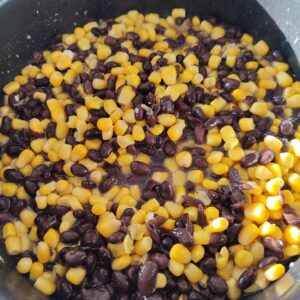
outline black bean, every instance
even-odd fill
[[[98,243],[99,238],[99,234],[98,234],[97,230],[94,229],[90,229],[86,231],[81,239],[81,245],[87,247],[96,247]]]
[[[161,113],[166,113],[173,114],[175,110],[175,105],[173,100],[169,97],[162,97],[160,101],[160,109]]]
[[[19,170],[15,169],[6,169],[3,174],[4,177],[7,181],[17,183],[21,182],[23,179],[23,175]]]
[[[263,269],[271,265],[272,264],[276,263],[278,261],[278,257],[274,256],[267,256],[269,257],[265,257],[259,261],[258,265],[258,269]]]
[[[164,182],[158,186],[158,191],[161,198],[165,201],[170,200],[170,201],[173,200],[174,196],[174,192],[171,184],[167,182]]]
[[[285,220],[287,224],[296,226],[300,227],[300,216],[298,216],[297,212],[291,207],[286,204],[285,204],[283,208],[283,214],[284,220]]]
[[[262,240],[264,246],[272,251],[277,252],[282,252],[284,249],[284,245],[282,241],[271,237],[264,237]]]
[[[67,299],[65,300],[71,299],[72,295],[72,284],[65,279],[63,278],[59,278],[57,275],[56,280],[57,292],[61,299]]]
[[[100,139],[102,136],[101,132],[98,129],[95,128],[85,131],[84,136],[86,139]]]
[[[82,288],[80,294],[80,299],[83,300],[99,299],[104,300],[111,300],[112,298],[107,288],[103,287],[95,286],[97,287],[86,288]],[[75,298],[74,300],[76,300]]]
[[[13,220],[13,216],[10,213],[6,212],[0,212],[0,225],[4,225],[5,223],[10,222]]]
[[[96,273],[96,276],[100,282],[100,283],[104,285],[110,282],[110,278],[111,274],[110,274],[109,270],[108,270],[105,268],[99,268],[101,269],[97,269],[95,273]]]
[[[130,287],[128,278],[126,275],[119,271],[114,271],[112,277],[112,281],[115,285],[117,290],[122,293],[122,292],[125,293],[129,291],[129,287]]]
[[[149,296],[155,291],[156,279],[158,271],[158,268],[155,262],[151,261],[147,261],[140,269],[138,275],[138,289],[142,295]]]
[[[191,283],[183,276],[181,276],[176,279],[176,283],[178,290],[181,294],[189,293],[192,289]]]
[[[61,233],[60,238],[62,242],[67,243],[71,243],[76,242],[78,241],[80,236],[79,235],[76,231],[70,230],[68,231],[64,231],[66,232]]]
[[[72,267],[76,267],[84,264],[86,259],[86,254],[84,251],[78,250],[68,252],[65,256],[65,260],[68,266]]]
[[[205,300],[207,299],[203,297],[200,293],[195,290],[192,290],[188,297],[189,300]]]
[[[165,270],[168,266],[169,258],[167,255],[162,253],[157,252],[155,253],[154,253],[149,256],[149,260],[155,262],[159,270],[161,271]]]
[[[279,128],[281,134],[285,136],[290,135],[293,133],[293,125],[290,121],[286,120],[283,120],[280,125]]]
[[[223,246],[227,244],[227,236],[225,234],[221,233],[212,233],[210,236],[209,245],[213,247],[217,247],[218,248]]]
[[[99,151],[101,156],[104,158],[106,158],[112,153],[113,149],[112,144],[109,142],[103,142],[101,146]]]
[[[20,156],[18,155],[22,152],[23,148],[21,145],[9,145],[6,149],[5,151],[9,156],[14,158]]]
[[[7,197],[0,195],[0,211],[2,211],[9,210],[11,205],[11,199]]]
[[[2,119],[2,123],[0,128],[0,132],[3,134],[8,135],[12,128],[12,121],[10,117],[6,116],[5,115]]]
[[[220,119],[217,117],[213,117],[209,119],[204,123],[206,124],[204,124],[206,129],[209,130],[214,128],[220,124]]]
[[[97,257],[95,253],[93,252],[89,252],[87,255],[85,264],[88,274],[93,274],[95,270],[97,261]]]
[[[24,186],[25,190],[29,195],[34,197],[35,196],[38,189],[38,184],[31,180],[27,180],[24,182]]]
[[[116,232],[111,235],[111,236],[106,240],[110,243],[114,244],[119,243],[123,241],[125,237],[125,233],[124,233],[120,231],[118,232]]]
[[[209,277],[208,284],[209,287],[213,293],[223,295],[221,294],[226,294],[228,289],[227,285],[224,279],[221,277],[217,275],[214,275]]]
[[[52,122],[51,122],[47,125],[46,132],[46,137],[48,138],[55,137],[56,129],[56,123]]]
[[[103,180],[100,185],[100,191],[104,193],[105,192],[106,192],[113,186],[117,183],[117,179],[116,175],[112,174],[108,175],[103,179]]]
[[[208,257],[207,258],[203,258],[200,262],[201,267],[205,273],[210,274],[214,273],[216,269],[216,263],[214,258]]]
[[[208,163],[205,158],[204,158],[200,156],[193,158],[193,165],[202,170],[207,168],[208,167]]]
[[[144,141],[146,145],[152,147],[150,146],[155,146],[156,142],[156,136],[155,136],[151,133],[148,131],[146,131],[145,134],[145,139]]]
[[[78,163],[74,163],[71,167],[71,171],[75,176],[82,177],[86,176],[88,173],[88,169],[83,165]]]
[[[83,223],[82,225],[78,227],[77,232],[81,235],[82,235],[87,231],[94,228],[94,224],[92,223]]]
[[[281,96],[276,96],[272,97],[271,101],[272,101],[273,104],[278,105],[285,105],[286,103],[286,101],[284,97],[280,95]]]
[[[223,86],[226,91],[233,91],[233,90],[238,88],[240,85],[240,81],[230,78],[225,78],[221,81],[223,81]]]
[[[256,138],[252,135],[248,135],[244,137],[241,142],[242,142],[242,145],[244,149],[248,149],[252,147],[256,142]]]
[[[50,215],[51,214],[54,214],[58,216],[62,216],[67,213],[70,209],[69,207],[61,205],[54,205],[50,206],[48,211]]]
[[[255,281],[257,272],[256,271],[253,267],[250,267],[250,268],[243,272],[239,278],[237,283],[239,288],[243,290],[246,289]]]
[[[99,152],[100,151],[98,151],[94,149],[90,149],[87,155],[88,159],[89,158],[93,161],[98,163],[104,160],[103,159],[103,158]]]
[[[176,154],[177,146],[174,142],[170,141],[166,141],[163,146],[163,150],[166,156],[174,156]]]
[[[194,241],[192,233],[190,232],[185,228],[174,228],[176,229],[172,230],[172,235],[176,238],[178,242],[183,244],[187,247],[191,247],[194,243]]]
[[[81,184],[82,187],[86,189],[92,189],[96,188],[96,183],[92,182],[94,181],[88,180],[83,180]]]
[[[130,166],[133,174],[140,175],[145,175],[150,174],[151,170],[151,168],[146,164],[141,162],[135,161],[133,162],[132,162]]]
[[[243,168],[248,168],[252,166],[253,166],[259,162],[260,158],[260,156],[258,152],[251,152],[253,153],[246,154],[240,163]]]
[[[270,150],[264,150],[260,152],[260,160],[259,162],[264,165],[269,164],[274,158],[274,153]]]

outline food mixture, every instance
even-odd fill
[[[3,88],[5,105],[0,108],[0,178],[0,221],[2,236],[8,254],[16,257],[16,270],[27,276],[38,290],[47,295],[54,294],[62,299],[172,299],[189,300],[204,299],[239,299],[241,295],[263,289],[283,276],[290,259],[300,253],[300,84],[294,81],[280,51],[271,51],[265,41],[254,41],[253,37],[236,27],[224,24],[213,18],[187,17],[184,9],[174,9],[169,17],[163,18],[154,13],[144,15],[135,10],[108,21],[90,22],[71,33],[57,36],[49,51],[34,51],[31,63]]]

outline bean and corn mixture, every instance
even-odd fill
[[[0,217],[1,233],[7,252],[17,259],[16,269],[22,274],[26,274],[38,290],[47,295],[55,294],[63,299],[182,299],[239,299],[243,293],[251,293],[265,288],[284,274],[289,260],[300,252],[300,83],[293,80],[279,50],[271,52],[265,40],[255,42],[252,36],[233,26],[224,25],[213,18],[186,17],[185,9],[174,9],[166,19],[154,13],[144,15],[134,10],[115,19],[91,23],[75,28],[73,33],[57,36],[49,51],[34,52],[31,63],[3,89],[5,105],[0,108],[1,177],[0,188]]]

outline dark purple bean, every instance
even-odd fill
[[[263,269],[271,265],[272,264],[276,263],[278,261],[278,257],[274,256],[267,256],[269,257],[265,257],[259,261],[258,266],[259,269]]]
[[[271,237],[264,237],[262,240],[262,242],[264,246],[272,251],[277,252],[282,252],[284,249],[284,245],[282,241]]]
[[[169,258],[167,255],[162,253],[157,252],[152,254],[151,254],[149,258],[150,261],[154,261],[156,264],[159,270],[161,271],[165,270],[168,266]]]
[[[147,225],[147,228],[149,232],[150,236],[154,242],[156,242],[158,245],[160,242],[160,236],[159,231],[157,227],[153,222],[149,222]]]
[[[114,244],[119,243],[123,241],[125,237],[125,233],[124,233],[120,231],[118,232],[116,232],[111,235],[111,236],[106,240],[110,243]]]
[[[106,192],[113,186],[117,183],[117,179],[116,175],[112,174],[108,175],[107,175],[103,180],[100,186],[100,191],[104,193]]]
[[[0,211],[4,211],[9,210],[11,205],[11,201],[10,198],[0,195]]]
[[[111,275],[109,271],[110,270],[108,270],[104,268],[99,268],[101,269],[96,270],[96,275],[101,284],[105,285],[106,284],[110,282],[110,275]]]
[[[162,97],[160,100],[160,109],[161,113],[167,113],[171,114],[174,113],[175,109],[175,105],[171,98],[169,97]]]
[[[207,168],[208,167],[208,163],[207,163],[206,159],[200,156],[193,158],[193,165],[202,170]]]
[[[94,149],[92,149],[88,152],[87,157],[89,158],[93,161],[98,163],[102,161],[103,161],[103,157],[101,156],[100,152]]]
[[[221,277],[217,275],[212,275],[214,276],[210,276],[208,281],[208,285],[212,292],[216,294],[223,295],[221,294],[226,294],[228,289],[227,285],[224,279]]]
[[[246,289],[255,281],[257,272],[256,271],[253,267],[250,267],[250,268],[243,272],[239,278],[237,283],[239,288],[243,290]]]
[[[65,256],[65,260],[68,266],[72,267],[76,267],[84,264],[86,259],[86,253],[80,250],[76,250],[68,252],[67,253]]]
[[[88,169],[83,165],[78,163],[74,163],[71,167],[71,171],[75,176],[82,177],[86,176],[88,173]]]
[[[22,146],[18,145],[9,145],[6,149],[5,151],[9,156],[15,158],[13,157],[18,157],[21,152],[22,152],[23,148]]]
[[[92,94],[94,91],[92,83],[90,80],[85,80],[87,81],[83,82],[82,87],[83,85],[84,92],[88,94]]]
[[[98,254],[102,260],[106,262],[111,263],[112,259],[112,255],[110,251],[110,250],[103,246],[101,246],[98,251]]]
[[[112,153],[113,149],[112,144],[109,142],[103,142],[101,146],[99,151],[101,156],[104,158],[106,158]]]
[[[69,207],[61,205],[52,205],[54,206],[50,206],[48,212],[50,213],[48,214],[53,214],[58,216],[62,216],[67,213],[70,209]]]
[[[3,174],[4,177],[7,181],[17,183],[21,182],[23,179],[23,175],[19,170],[15,169],[6,169]]]
[[[209,245],[213,247],[217,247],[218,248],[226,245],[227,243],[227,236],[225,234],[221,233],[212,233],[210,236]]]
[[[242,140],[242,142],[241,142],[244,149],[248,149],[252,147],[256,142],[256,138],[252,135],[249,135],[245,136]]]
[[[95,253],[93,252],[91,252],[87,254],[85,265],[87,270],[88,274],[93,274],[95,270],[97,261],[97,257]]]
[[[122,293],[125,293],[129,291],[129,286],[130,288],[128,277],[124,274],[122,272],[116,271],[112,273],[112,281],[115,285],[117,290]]]
[[[178,242],[186,246],[187,247],[192,247],[194,243],[194,239],[192,233],[191,233],[185,228],[176,228],[172,230],[172,235],[176,238]]]
[[[26,180],[24,183],[24,187],[26,192],[31,196],[33,197],[36,196],[36,193],[38,189],[38,184],[31,180]]]
[[[111,300],[112,298],[107,288],[103,287],[100,287],[96,286],[97,287],[86,288],[82,288],[80,292],[80,299],[83,300],[99,299],[104,300]],[[76,300],[75,298],[74,300]]]
[[[82,218],[84,215],[84,211],[80,209],[77,209],[73,211],[73,214],[75,218]]]
[[[264,165],[268,164],[268,163],[272,162],[272,161],[274,158],[274,153],[270,150],[264,150],[260,152],[260,160],[259,162]]]
[[[283,210],[283,214],[284,220],[285,220],[287,224],[296,226],[300,227],[300,216],[298,216],[296,210],[291,207],[287,205],[284,205]]]
[[[200,262],[201,267],[204,272],[208,274],[212,274],[215,273],[216,269],[216,263],[214,258],[209,257],[207,258],[203,258]]]
[[[84,180],[83,182],[82,180],[81,186],[86,189],[92,189],[96,188],[96,183],[92,182],[94,181],[88,180]]]
[[[251,152],[253,153],[246,154],[240,163],[243,168],[248,168],[252,166],[253,166],[259,162],[260,158],[260,156],[258,152]]]
[[[204,143],[205,135],[206,131],[204,127],[200,127],[199,126],[195,127],[194,131],[194,135],[195,143],[198,144],[202,144]]]
[[[132,162],[130,166],[133,174],[138,175],[146,175],[150,174],[151,170],[151,168],[146,164],[141,162],[135,161],[133,162]]]
[[[179,276],[181,277],[176,278],[176,283],[178,290],[181,294],[189,293],[192,289],[192,285],[191,284],[184,276]]]
[[[174,192],[171,184],[167,182],[164,182],[158,186],[158,190],[159,194],[164,201],[171,200],[175,199],[174,198]]]
[[[278,105],[285,105],[286,103],[286,101],[284,97],[282,96],[273,96],[271,100],[273,104]]]
[[[240,86],[240,81],[230,78],[225,78],[221,81],[223,81],[223,86],[225,90],[230,92],[231,91],[235,90],[236,89]]]
[[[73,243],[78,241],[80,237],[78,233],[76,231],[70,230],[68,231],[64,231],[66,232],[61,233],[60,238],[62,242],[67,243]]]
[[[95,128],[85,131],[84,136],[86,139],[100,139],[102,136],[101,132],[98,129]]]
[[[149,296],[155,291],[156,279],[158,271],[158,268],[155,262],[151,261],[147,261],[140,269],[138,275],[138,289],[142,295]]]
[[[5,115],[2,119],[2,123],[0,128],[0,132],[3,134],[8,135],[12,128],[12,121],[10,117],[6,116]]]
[[[293,132],[293,124],[287,120],[283,120],[280,125],[279,128],[281,134],[285,136],[291,135]]]
[[[206,298],[205,298],[198,292],[194,290],[191,290],[193,291],[189,294],[188,299],[191,300],[206,300]]]
[[[10,213],[6,212],[0,212],[0,225],[3,225],[7,223],[7,222],[11,222],[13,220],[13,216]]]
[[[61,299],[67,299],[65,300],[71,299],[72,295],[72,284],[65,279],[64,278],[60,278],[57,276],[56,280],[57,292]]]
[[[84,234],[81,239],[81,245],[87,247],[96,247],[98,243],[99,237],[99,236],[98,232],[94,229],[88,229]]]
[[[163,146],[163,150],[166,156],[174,156],[176,153],[177,147],[176,143],[175,143],[171,141],[166,141]]]
[[[205,122],[204,126],[205,124],[205,129],[209,130],[214,128],[218,126],[220,123],[220,119],[217,117],[213,117],[209,119]]]
[[[92,223],[83,223],[82,225],[78,227],[77,232],[81,235],[85,233],[87,231],[94,228],[94,224]]]

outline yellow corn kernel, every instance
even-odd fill
[[[254,114],[255,115],[262,117],[264,117],[268,112],[268,108],[267,103],[263,102],[257,102],[253,103],[250,109],[250,112]]]
[[[284,237],[286,241],[290,244],[295,244],[299,243],[300,239],[300,229],[298,227],[291,225],[289,225],[285,228],[284,233]]]
[[[269,51],[269,47],[264,40],[261,40],[254,45],[254,50],[256,54],[257,52],[257,54],[262,56],[266,55]]]
[[[171,249],[170,250],[170,258],[175,261],[179,263],[186,264],[190,262],[191,260],[191,254],[189,250],[183,245],[178,243],[174,245],[173,245]]]
[[[219,133],[215,132],[209,132],[207,135],[207,145],[213,146],[217,146],[221,145],[222,141],[222,137]]]
[[[21,253],[21,242],[19,237],[17,236],[10,236],[6,238],[5,242],[6,250],[9,255],[17,255]]]
[[[258,261],[259,261],[264,258],[264,246],[261,242],[257,241],[256,241],[254,242],[253,242],[250,248],[250,250],[253,256],[253,261],[255,265]]]
[[[131,103],[131,102],[135,96],[135,92],[131,86],[127,85],[123,86],[118,96],[118,100],[117,100],[119,104],[123,105],[127,105]]]
[[[293,82],[293,78],[287,73],[282,71],[278,73],[277,73],[276,77],[277,81],[280,86],[285,88],[291,86]]]
[[[290,169],[294,166],[295,160],[294,155],[292,153],[286,152],[282,152],[284,153],[280,153],[279,156],[278,163],[284,168]]]
[[[70,268],[66,273],[66,279],[71,283],[74,285],[78,285],[82,282],[85,277],[86,273],[86,270],[84,268],[80,267],[75,267],[77,268]]]
[[[192,156],[190,152],[186,151],[182,151],[178,153],[177,153],[175,157],[176,163],[177,163],[179,167],[189,168],[191,166],[192,162]]]
[[[222,58],[220,56],[216,55],[211,55],[208,62],[208,67],[213,69],[217,69],[219,65],[221,62]]]
[[[44,277],[45,276],[41,276],[37,278],[34,284],[34,287],[39,291],[45,295],[49,296],[53,294],[54,294],[55,290],[56,290],[56,286],[54,282],[48,278]]]
[[[62,84],[64,77],[62,73],[58,71],[54,71],[50,76],[50,81],[51,85],[55,86],[53,87],[58,87]]]
[[[200,184],[202,181],[204,177],[203,172],[200,170],[192,170],[187,173],[187,180],[191,182],[196,184]]]
[[[71,157],[72,162],[73,161],[77,161],[81,160],[85,158],[88,152],[87,148],[83,145],[81,144],[77,144],[77,146],[76,144],[72,150]]]
[[[170,215],[173,219],[175,219],[179,218],[182,214],[184,209],[183,206],[172,201],[166,201],[164,205]]]
[[[243,118],[239,120],[239,125],[241,130],[245,132],[254,130],[255,126],[254,122],[252,118]]]
[[[193,235],[194,239],[196,245],[208,245],[209,243],[210,236],[210,232],[209,232],[205,230],[201,229],[197,231],[195,231]]]
[[[2,185],[2,193],[4,196],[11,197],[15,195],[16,195],[18,188],[18,186],[14,183],[7,182],[3,182]]]
[[[135,244],[134,249],[135,253],[141,256],[142,256],[150,251],[152,247],[152,241],[151,237],[142,237],[142,239],[138,240]]]
[[[160,114],[158,117],[158,122],[162,125],[166,127],[170,127],[174,125],[176,122],[176,116],[172,114]]]
[[[121,222],[113,217],[108,217],[110,218],[100,219],[100,220],[97,226],[97,231],[102,235],[107,238],[112,234],[120,230]]]
[[[209,225],[209,227],[208,227],[211,232],[222,232],[226,230],[228,228],[229,224],[228,220],[226,218],[220,217],[221,218],[214,219]]]
[[[208,179],[204,179],[202,183],[203,187],[210,190],[217,190],[219,188],[219,184],[216,182],[212,180]]]
[[[168,268],[171,273],[175,276],[178,277],[182,275],[184,271],[185,266],[184,265],[183,263],[180,263],[174,260],[170,259],[168,263]]]
[[[217,163],[213,165],[212,166],[212,170],[215,174],[220,175],[226,174],[229,170],[229,168],[226,164],[222,163]]]
[[[38,261],[42,263],[46,263],[49,262],[50,258],[50,250],[48,244],[46,242],[40,241],[37,246],[37,248],[36,252]]]
[[[257,226],[254,224],[250,224],[252,223],[245,225],[241,230],[238,236],[238,240],[240,244],[244,245],[248,245],[252,243],[256,238],[259,234],[259,230]]]
[[[188,263],[185,267],[184,269],[184,273],[187,278],[191,283],[195,283],[199,282],[202,278],[203,277],[203,273],[201,269],[199,267],[192,263]]]
[[[250,220],[259,224],[261,224],[265,221],[268,216],[266,208],[264,204],[258,202],[256,203],[247,204],[244,209],[244,213],[247,219],[248,218]]]
[[[35,155],[34,152],[28,149],[24,149],[20,154],[15,163],[15,166],[21,169],[31,162]]]
[[[162,288],[166,287],[167,283],[167,279],[165,274],[163,273],[158,273],[156,279],[156,284],[155,288],[158,289],[158,288]]]
[[[55,248],[57,245],[59,241],[60,236],[59,235],[58,231],[52,228],[50,228],[46,233],[43,238],[44,240],[51,248]]]
[[[135,141],[143,141],[145,138],[145,133],[143,127],[138,125],[134,125],[132,131],[132,136]]]
[[[224,156],[224,153],[220,151],[214,151],[210,152],[207,158],[207,162],[212,165],[213,165],[220,162]]]
[[[161,69],[161,75],[162,79],[166,85],[174,85],[176,82],[177,76],[177,72],[175,66],[166,66]]]
[[[194,263],[198,263],[204,256],[205,252],[204,247],[201,245],[196,245],[192,248],[191,253],[191,259]]]
[[[33,226],[34,225],[34,221],[36,217],[36,213],[32,210],[30,208],[26,208],[22,210],[19,216],[21,221],[25,224],[25,226],[29,228]]]
[[[3,226],[2,231],[2,235],[3,239],[5,239],[9,237],[10,236],[16,236],[17,234],[17,232],[14,224],[12,223],[7,223]]]
[[[267,280],[272,281],[273,281],[277,280],[284,275],[285,271],[285,269],[284,265],[280,264],[275,264],[267,268],[264,272],[264,276],[265,276]]]
[[[260,179],[261,180],[268,180],[273,178],[274,177],[272,173],[267,167],[263,166],[258,166],[255,171],[255,174],[256,178]]]
[[[229,277],[226,282],[228,287],[228,290],[227,295],[230,300],[234,300],[239,299],[241,295],[241,291],[238,287],[237,282],[237,280],[232,277]]]
[[[242,250],[238,250],[235,254],[234,259],[235,264],[240,267],[247,267],[251,266],[251,265],[253,261],[253,254],[251,252],[244,250],[240,249]]]
[[[268,135],[264,137],[264,142],[267,147],[268,148],[274,152],[278,152],[282,148],[283,144],[279,139],[273,136],[269,135]]]
[[[17,271],[22,274],[25,274],[30,272],[32,264],[32,259],[28,257],[24,257],[22,258],[18,261],[18,262],[16,266]]]
[[[123,255],[114,259],[112,263],[112,269],[116,271],[119,271],[124,269],[130,265],[132,261],[132,259],[130,255],[126,254],[124,255]]]
[[[29,276],[30,280],[34,281],[43,274],[44,269],[44,265],[42,263],[38,262],[33,262],[35,263],[32,263],[30,272]]]
[[[221,252],[216,252],[215,257],[217,269],[224,269],[227,264],[229,260],[229,252],[227,248],[226,247],[222,247],[220,251]]]

